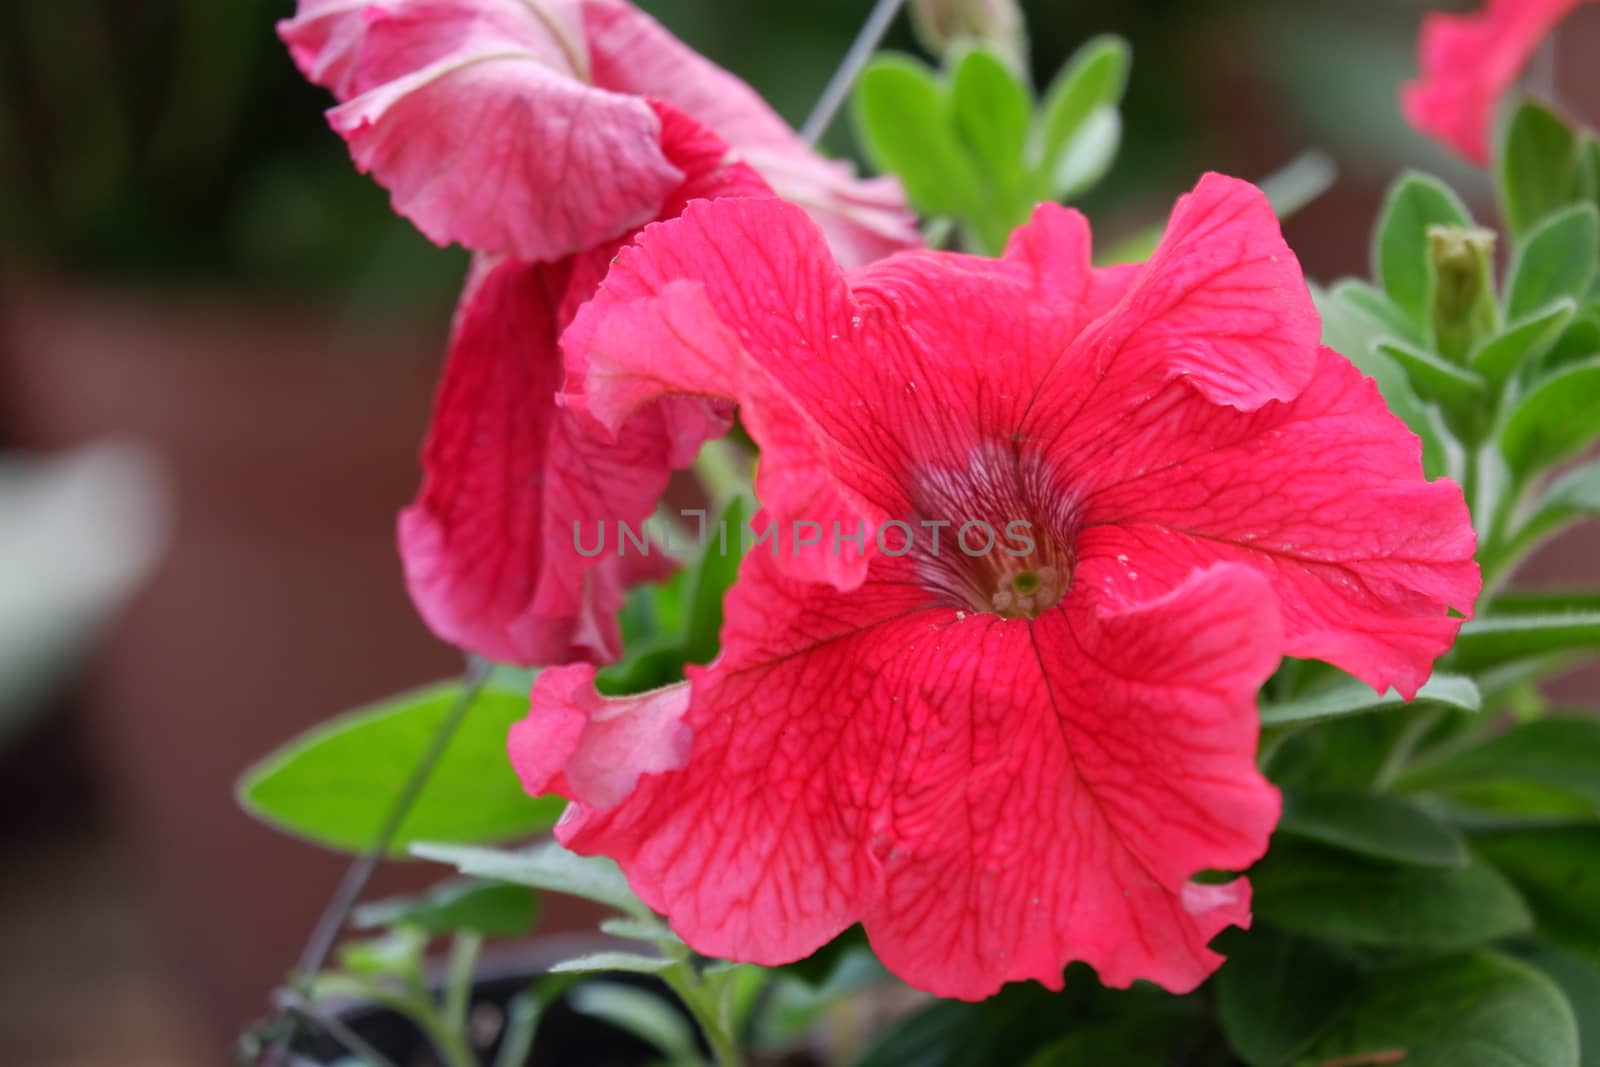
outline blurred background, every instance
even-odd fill
[[[456,671],[459,657],[430,639],[408,607],[392,542],[393,516],[416,488],[417,454],[465,254],[434,248],[388,210],[385,193],[356,173],[320,115],[330,101],[299,78],[272,30],[290,0],[8,0],[0,6],[0,849],[0,1062],[23,1065],[220,1064],[240,1026],[262,1013],[339,875],[341,860],[258,827],[235,809],[231,785],[244,766],[329,714]],[[1368,233],[1385,182],[1407,164],[1441,174],[1492,218],[1486,182],[1402,124],[1395,91],[1411,70],[1419,1],[1343,0],[1294,5],[1268,0],[1041,0],[1028,6],[1038,83],[1090,34],[1113,30],[1134,44],[1123,151],[1110,177],[1084,205],[1103,240],[1139,230],[1208,168],[1258,179],[1310,146],[1326,149],[1341,165],[1339,184],[1286,226],[1309,275],[1323,281],[1365,270]],[[866,0],[752,4],[741,0],[643,0],[679,36],[748,79],[795,123],[804,116],[867,10]],[[1583,114],[1600,115],[1600,40],[1600,6],[1572,17],[1558,42],[1558,88]],[[1600,582],[1594,530],[1574,532],[1522,577]],[[836,154],[854,151],[847,120],[825,142]],[[890,45],[915,49],[903,23]],[[1586,692],[1594,678],[1561,683]]]

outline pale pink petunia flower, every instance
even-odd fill
[[[347,141],[356,164],[390,190],[394,206],[432,240],[532,262],[558,260],[651,221],[683,177],[664,152],[652,100],[668,103],[715,133],[783,195],[804,206],[829,234],[841,259],[857,264],[921,243],[897,180],[859,180],[848,165],[817,156],[744,82],[690,50],[647,15],[623,0],[301,0],[296,16],[280,25],[280,33],[304,75],[340,98],[329,120]]]

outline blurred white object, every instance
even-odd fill
[[[94,444],[54,456],[0,455],[0,743],[4,742],[39,704],[49,688],[85,649],[103,622],[123,604],[158,560],[168,527],[166,480],[152,451],[132,444]]]

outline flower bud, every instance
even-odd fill
[[[914,28],[920,41],[933,54],[943,56],[964,45],[979,44],[987,47],[1015,69],[1021,70],[1025,64],[1027,48],[1024,18],[1017,0],[911,0],[910,9]]]
[[[1497,318],[1494,290],[1494,233],[1485,229],[1433,224],[1427,231],[1429,257],[1435,276],[1432,304],[1432,318],[1437,348],[1440,354],[1457,361],[1464,359],[1476,343],[1494,332]]]

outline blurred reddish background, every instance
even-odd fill
[[[433,249],[388,214],[382,193],[351,173],[342,145],[321,123],[322,96],[299,83],[270,26],[288,3],[167,0],[126,8],[106,0],[22,0],[0,13],[0,222],[0,445],[47,454],[110,435],[149,445],[163,470],[172,509],[170,543],[148,582],[48,692],[6,712],[16,727],[0,732],[0,830],[8,856],[0,903],[0,1060],[20,1064],[216,1064],[289,966],[344,865],[339,858],[274,834],[237,812],[232,783],[246,765],[303,728],[335,712],[455,671],[460,657],[428,636],[408,607],[392,542],[393,516],[415,490],[417,452],[463,256]],[[1135,45],[1125,148],[1111,177],[1085,206],[1105,236],[1155,220],[1203,168],[1259,178],[1310,146],[1325,148],[1342,166],[1338,186],[1287,224],[1289,240],[1317,280],[1365,271],[1368,232],[1386,180],[1406,164],[1440,172],[1492,218],[1486,182],[1404,127],[1394,107],[1422,5],[1379,0],[1291,6],[1264,0],[1030,4],[1039,80],[1091,32],[1119,31]],[[793,11],[721,0],[643,4],[762,89],[794,120],[802,116],[867,6],[852,0],[819,0]],[[1579,58],[1600,52],[1600,9],[1589,7],[1561,32],[1556,67],[1560,92],[1581,113],[1600,117],[1600,71]],[[1577,530],[1527,570],[1526,582],[1600,581],[1594,529]],[[1595,692],[1592,673],[1560,682],[1567,695]],[[426,871],[387,872],[386,885],[426,880]],[[848,122],[838,123],[828,145],[850,151]]]

